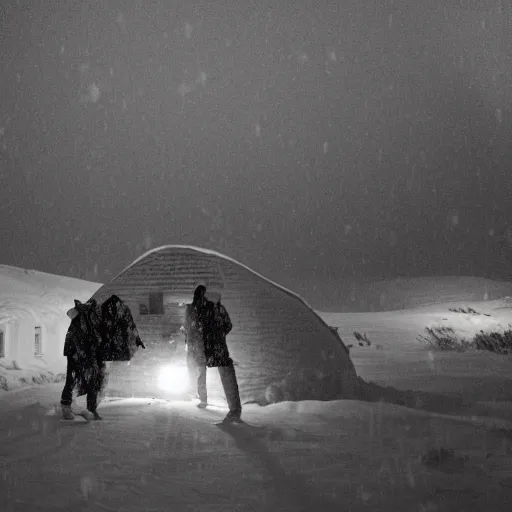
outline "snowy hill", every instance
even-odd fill
[[[337,327],[339,333],[346,346],[352,345],[350,355],[359,376],[386,386],[391,386],[404,390],[410,389],[443,393],[463,393],[471,401],[512,400],[512,360],[508,357],[478,351],[465,353],[433,352],[425,344],[418,341],[418,335],[425,334],[425,328],[439,326],[450,327],[461,337],[471,338],[480,331],[489,332],[496,331],[501,332],[512,324],[512,301],[506,299],[487,301],[469,301],[461,299],[408,310],[370,313],[338,313],[318,312],[329,325]],[[360,347],[354,335],[354,331],[365,334],[372,344],[368,347]],[[466,314],[449,311],[457,308],[472,308],[480,314]]]
[[[445,303],[453,301],[479,301],[499,299],[508,296],[512,296],[512,282],[492,280],[478,277],[450,276],[436,277],[403,278],[370,282],[359,280],[334,280],[330,282],[319,282],[312,279],[298,279],[289,286],[306,299],[315,309],[330,312],[372,312],[410,309],[440,303]]]

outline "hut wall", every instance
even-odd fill
[[[165,396],[159,387],[158,376],[163,365],[183,363],[183,352],[170,342],[183,321],[184,309],[178,303],[191,302],[193,291],[197,285],[214,283],[222,288],[222,301],[232,318],[233,328],[227,339],[230,353],[235,363],[242,401],[263,400],[277,390],[277,399],[325,399],[352,395],[356,379],[355,371],[347,350],[321,319],[299,298],[228,258],[192,248],[167,246],[153,251],[140,258],[117,277],[99,289],[93,297],[101,301],[116,293],[130,307],[146,350],[139,350],[129,365],[117,362],[111,366],[109,387],[111,394]],[[208,369],[208,384],[210,397],[222,399],[224,395],[216,369]],[[162,294],[163,309],[156,314],[140,314],[145,308],[150,309],[149,294]]]

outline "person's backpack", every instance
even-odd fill
[[[103,359],[105,361],[129,361],[133,356],[138,346],[145,347],[139,336],[138,331],[129,308],[118,296],[113,295],[101,305],[102,319]]]

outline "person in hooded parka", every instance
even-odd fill
[[[71,408],[74,390],[77,396],[87,395],[87,409],[90,414],[90,419],[102,419],[97,412],[98,398],[106,385],[106,361],[129,361],[138,347],[146,348],[140,338],[130,310],[117,296],[113,295],[100,306],[92,299],[85,303],[75,300],[75,307],[68,311],[68,315],[72,320],[66,336],[64,348],[64,354],[68,360],[65,386],[61,398],[61,405],[64,419],[71,420],[75,418]]]
[[[97,412],[98,397],[105,383],[105,364],[102,356],[101,315],[101,309],[95,299],[91,299],[85,303],[75,300],[75,307],[69,310],[67,314],[72,319],[66,335],[64,346],[64,355],[67,359],[67,367],[65,384],[61,397],[61,406],[64,419],[74,419],[74,415],[71,409],[74,391],[79,396],[87,395],[87,409],[94,419],[101,419]]]
[[[129,307],[116,295],[112,295],[101,306],[102,319],[103,357],[103,361],[130,361],[139,346],[146,349],[140,337]]]
[[[241,418],[242,409],[237,379],[233,361],[229,353],[226,338],[232,329],[232,323],[226,308],[222,305],[219,297],[216,303],[207,299],[203,308],[204,337],[206,366],[210,368],[217,366],[228,404],[229,411],[223,422],[228,423],[233,421],[238,422]]]

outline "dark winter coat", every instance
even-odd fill
[[[102,355],[101,314],[101,309],[94,298],[85,303],[75,300],[75,309],[78,313],[72,320],[67,332],[64,345],[64,356],[72,359],[74,388],[79,397],[92,391],[99,393],[105,382],[105,367]]]
[[[117,295],[113,295],[104,302],[101,307],[102,320],[101,331],[103,343],[102,357],[104,361],[130,361],[139,346],[145,348],[141,340],[130,310]]]
[[[204,339],[204,325],[203,310],[200,306],[193,303],[194,304],[188,304],[186,308],[184,326],[186,336],[187,352],[187,356],[192,358],[198,365],[205,365],[206,363]]]
[[[219,302],[215,303],[207,301],[204,314],[204,323],[205,325],[204,336],[206,363],[208,367],[230,366],[234,363],[230,357],[226,341],[226,336],[232,329],[232,323],[228,313],[224,306]]]

